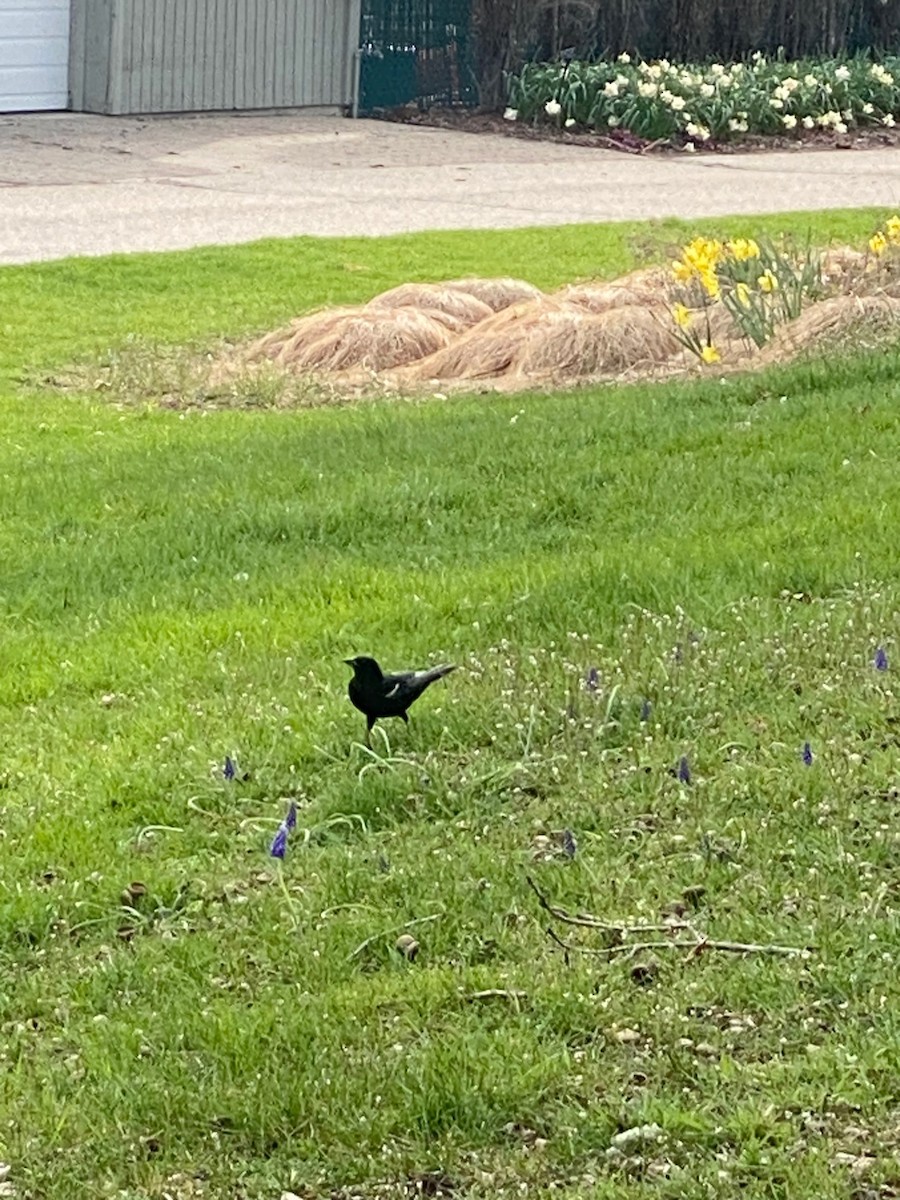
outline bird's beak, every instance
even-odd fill
[[[346,665],[355,666],[355,659],[351,658],[343,660]]]

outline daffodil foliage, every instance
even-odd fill
[[[808,59],[790,62],[755,54],[749,61],[698,65],[635,61],[626,53],[612,61],[530,64],[508,79],[507,120],[548,123],[568,128],[621,129],[646,140],[675,139],[691,151],[704,142],[735,140],[746,134],[801,134],[816,129],[845,133],[854,127],[873,126],[893,127],[900,114],[900,55],[874,62],[868,57]]]
[[[714,364],[720,357],[713,338],[714,306],[724,306],[740,336],[761,347],[779,325],[798,316],[807,303],[822,298],[825,292],[820,254],[810,246],[799,247],[785,240],[777,243],[769,239],[738,238],[724,242],[699,236],[683,248],[681,256],[672,262],[671,267],[677,298],[672,310],[677,336],[705,364]]]

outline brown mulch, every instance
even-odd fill
[[[625,130],[596,131],[563,129],[547,124],[533,124],[505,120],[501,114],[460,107],[436,107],[421,112],[415,104],[398,108],[380,110],[370,115],[386,121],[480,134],[488,133],[528,140],[615,150],[633,154],[660,153],[683,153],[681,141],[667,139],[646,141]],[[900,146],[900,127],[893,129],[882,128],[860,129],[841,135],[828,130],[797,130],[794,135],[744,135],[739,141],[695,143],[697,153],[730,155],[769,151],[852,150],[860,150]]]

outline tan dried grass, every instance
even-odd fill
[[[408,380],[431,381],[503,378],[571,380],[617,374],[641,365],[655,366],[666,362],[681,349],[673,333],[646,308],[633,306],[595,314],[546,296],[542,301],[512,306],[453,341],[448,347],[414,364],[404,375]]]
[[[516,304],[539,300],[546,294],[529,282],[511,277],[468,277],[446,282],[440,286],[472,295],[485,304],[494,312],[499,312]]]
[[[578,305],[594,313],[601,313],[617,308],[636,306],[658,307],[666,305],[670,281],[668,271],[663,268],[648,268],[634,271],[613,280],[569,285],[554,294],[560,300]]]
[[[413,308],[438,318],[446,318],[444,323],[455,329],[471,327],[492,314],[493,309],[474,295],[449,285],[422,283],[405,283],[378,295],[368,302],[365,308]]]
[[[863,276],[871,256],[847,246],[834,247],[824,252],[821,258],[821,266],[823,278],[828,285],[841,287],[848,281],[856,282]]]
[[[247,357],[250,362],[266,358],[281,366],[295,371],[304,370],[337,373],[357,368],[378,372],[404,366],[449,345],[451,334],[445,323],[433,316],[413,308],[380,308],[367,305],[361,308],[344,308],[324,311],[299,319],[286,328],[264,337],[250,348]]]
[[[440,284],[404,284],[357,308],[342,308],[310,314],[257,341],[243,359],[244,364],[268,364],[295,373],[334,377],[335,386],[364,388],[383,385],[419,388],[425,383],[453,387],[481,382],[489,389],[510,391],[544,381],[554,383],[681,374],[698,366],[679,340],[670,311],[670,281],[664,268],[636,271],[610,282],[572,285],[550,296],[522,281],[512,279],[456,280]],[[855,329],[900,330],[900,301],[882,291],[868,295],[843,294],[811,305],[797,320],[779,328],[765,348],[749,347],[723,303],[712,304],[708,311],[710,339],[721,353],[723,371],[784,362],[816,347],[850,342]],[[851,279],[866,264],[866,257],[848,249],[829,252],[826,263],[834,279]],[[706,340],[706,316],[699,309],[693,318],[696,331]]]
[[[861,328],[874,332],[896,329],[900,334],[900,299],[883,294],[857,296],[841,295],[827,299],[810,306],[794,320],[778,328],[770,340],[752,356],[754,364],[765,365],[789,361],[806,351],[816,349],[826,344],[830,347],[844,343]]]

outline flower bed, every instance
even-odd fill
[[[893,56],[876,63],[867,58],[837,59],[822,58],[788,62],[757,54],[747,63],[698,65],[634,61],[625,53],[613,62],[530,64],[509,80],[507,120],[575,129],[622,129],[646,141],[674,140],[690,151],[703,144],[738,140],[744,135],[792,134],[800,138],[806,130],[831,130],[839,134],[863,127],[892,128],[900,117],[900,57]]]

